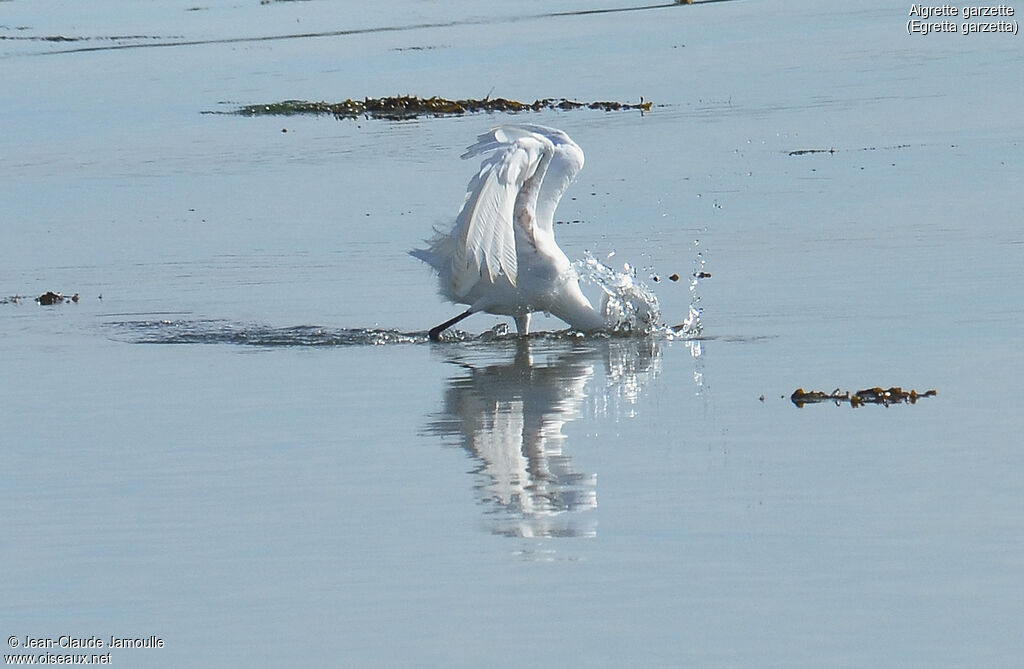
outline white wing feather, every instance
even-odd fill
[[[462,157],[486,156],[467,188],[467,194],[450,236],[443,235],[435,240],[430,251],[417,251],[412,253],[438,268],[444,255],[451,260],[451,287],[456,297],[466,297],[484,276],[492,284],[504,277],[514,287],[517,281],[520,251],[516,242],[534,247],[538,229],[551,236],[554,211],[563,193],[583,166],[583,151],[562,131],[537,125],[499,126],[479,136],[477,142],[468,148]]]
[[[555,210],[562,196],[584,166],[584,155],[582,149],[563,131],[543,126],[529,124],[517,128],[543,136],[552,143],[553,149],[552,155],[535,198],[535,216],[537,225],[549,235],[553,235],[553,224]]]
[[[457,239],[452,268],[453,287],[457,295],[466,295],[483,276],[493,283],[503,275],[510,284],[515,285],[518,277],[518,258],[515,227],[516,201],[525,183],[533,177],[545,154],[550,154],[551,144],[530,133],[517,133],[513,136],[506,136],[507,128],[499,128],[480,137],[478,142],[467,150],[463,157],[491,153],[483,162],[479,171],[470,182],[466,198],[457,218],[453,235]]]
[[[457,218],[453,233],[456,243],[453,257],[452,278],[456,294],[464,296],[485,273],[491,283],[503,273],[514,286],[518,270],[514,231],[511,224],[514,201],[520,185],[519,173],[528,168],[521,152],[509,153],[492,156],[482,164],[480,170],[470,182],[465,200]]]

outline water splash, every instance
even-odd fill
[[[591,253],[587,252],[584,258],[575,262],[574,267],[582,283],[596,285],[602,292],[602,311],[613,332],[622,333],[652,334],[664,327],[659,325],[661,314],[658,298],[651,289],[636,278],[636,270],[626,262],[623,272],[616,271],[596,259]]]
[[[701,280],[709,275],[705,270],[706,262],[702,251],[698,250],[696,253],[689,286],[690,302],[688,314],[678,330],[683,334],[690,336],[696,336],[702,334],[703,326],[701,319],[702,311],[700,304],[701,298],[697,290]],[[697,239],[693,243],[695,249],[699,249],[701,240]],[[700,351],[699,346],[694,353],[694,357],[699,357]]]

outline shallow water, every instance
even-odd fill
[[[602,666],[1013,666],[1024,651],[1015,623],[1024,615],[1021,420],[1015,400],[1021,374],[1023,237],[1017,193],[1024,173],[1020,40],[1012,35],[906,35],[907,5],[719,2],[597,14],[581,3],[387,3],[356,9],[329,2],[215,3],[190,11],[172,3],[68,3],[0,2],[0,79],[9,93],[1,98],[0,296],[30,296],[0,305],[0,341],[6,381],[0,388],[2,630],[14,636],[161,636],[165,648],[111,650],[120,665],[513,666],[541,663]],[[511,118],[562,127],[585,149],[588,164],[558,210],[557,239],[570,256],[633,269],[658,295],[663,322],[682,324],[694,303],[700,307],[700,337],[573,337],[548,318],[527,342],[503,333],[502,319],[477,314],[454,341],[432,346],[423,332],[458,311],[439,299],[428,270],[405,253],[455,214],[474,165],[457,158],[478,133],[507,116],[339,122],[327,117],[250,118],[221,114],[243,104],[403,94],[482,97],[492,92],[509,98],[652,99],[652,113],[546,112]],[[795,406],[792,390],[855,390],[878,385],[939,391],[911,406]],[[41,308],[30,299],[48,290],[80,294],[80,302]]]

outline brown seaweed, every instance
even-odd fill
[[[31,299],[41,305],[47,306],[59,304],[76,303],[80,302],[80,297],[78,293],[69,296],[55,291],[48,291],[37,297],[31,298],[17,294],[0,298],[0,305],[5,304],[21,304],[23,301]],[[101,295],[99,299],[103,299]]]
[[[66,296],[56,292],[49,291],[34,299],[41,305],[47,306],[52,305],[70,303],[77,303],[79,300],[78,292],[71,296]]]
[[[338,119],[352,119],[361,117],[390,120],[402,120],[425,116],[455,116],[470,113],[493,112],[516,113],[553,109],[566,110],[582,108],[607,111],[637,110],[644,112],[651,110],[652,103],[643,99],[638,103],[628,103],[604,101],[582,102],[565,98],[556,99],[552,98],[539,99],[529,103],[503,98],[465,99],[451,100],[435,96],[428,98],[413,96],[395,96],[358,100],[348,99],[336,103],[289,100],[267,104],[246,105],[238,109],[235,113],[248,116],[271,115],[286,116],[302,114],[331,115]]]
[[[798,388],[791,394],[790,399],[796,406],[801,408],[806,404],[833,402],[838,406],[843,403],[847,403],[854,408],[867,404],[873,404],[887,406],[900,403],[915,404],[918,399],[937,395],[937,391],[933,389],[920,393],[914,389],[907,391],[898,386],[887,388],[875,387],[854,392],[842,391],[838,388],[830,393],[822,391],[806,391],[802,388]]]
[[[833,147],[834,148],[822,149],[818,148],[810,149],[804,149],[792,150],[788,152],[788,156],[801,156],[826,153],[833,155],[840,150]],[[900,144],[897,145],[878,147],[873,146],[856,149],[858,151],[870,151],[889,150],[909,148],[911,144]]]

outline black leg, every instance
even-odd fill
[[[430,340],[436,342],[440,341],[440,336],[442,332],[457,323],[466,318],[475,312],[471,309],[467,309],[466,311],[443,323],[429,330],[428,335]]]

